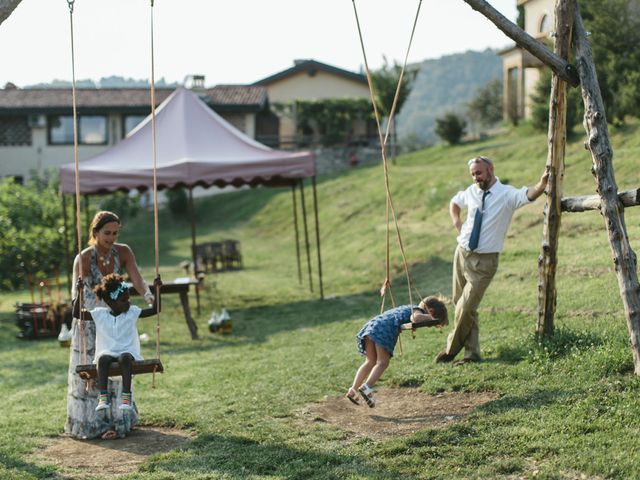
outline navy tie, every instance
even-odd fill
[[[474,223],[469,242],[469,250],[474,251],[478,246],[483,215],[486,196],[491,192],[485,190],[482,197],[482,203],[481,208],[476,210],[474,219]]]

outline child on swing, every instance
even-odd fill
[[[121,368],[123,385],[120,409],[125,410],[133,410],[133,403],[131,389],[132,366],[134,360],[142,360],[139,338],[136,324],[138,319],[154,315],[158,312],[159,298],[155,298],[151,307],[143,309],[130,303],[129,296],[130,283],[124,282],[122,276],[113,273],[103,277],[101,283],[94,288],[97,297],[105,302],[109,308],[97,307],[89,311],[84,309],[80,318],[80,303],[77,296],[74,300],[73,311],[75,318],[94,321],[96,329],[96,338],[94,362],[97,366],[99,394],[99,402],[95,410],[98,411],[110,408],[107,385],[109,374],[109,367],[112,362],[118,362]],[[83,278],[78,278],[77,293],[83,290]],[[154,287],[158,287],[162,284],[159,275],[154,281]]]
[[[361,396],[370,408],[376,406],[372,388],[388,366],[403,324],[427,322],[432,326],[444,326],[448,324],[448,316],[446,306],[440,298],[434,296],[430,296],[423,299],[418,306],[406,305],[395,307],[380,314],[368,321],[356,335],[359,352],[367,357],[357,371],[352,385],[345,396],[353,403],[358,404],[357,393]]]

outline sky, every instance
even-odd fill
[[[155,79],[183,83],[187,75],[203,74],[207,87],[222,84],[249,84],[293,66],[294,59],[312,59],[352,71],[361,71],[364,64],[355,18],[352,0],[155,0],[153,10]],[[98,79],[114,75],[137,79],[149,79],[151,75],[151,0],[75,0],[73,18],[76,79]],[[72,76],[70,22],[67,0],[24,0],[0,26],[0,88],[10,81],[20,87],[56,79],[70,80]],[[514,43],[489,21],[461,0],[423,0],[409,59],[410,63],[466,51],[506,47]],[[369,66],[373,69],[380,68],[384,58],[401,63],[404,59],[419,0],[356,0]],[[517,16],[515,0],[490,0],[491,5],[513,22]]]

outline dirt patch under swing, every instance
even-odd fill
[[[91,440],[80,440],[70,437],[62,437],[54,440],[35,456],[39,461],[61,467],[60,478],[69,479],[81,479],[93,477],[109,478],[134,472],[150,455],[167,452],[179,448],[192,438],[189,433],[181,430],[158,427],[140,427],[135,429],[124,438],[112,440],[95,439]]]
[[[368,437],[381,439],[407,435],[424,428],[444,426],[465,416],[479,406],[497,398],[496,394],[487,392],[475,393],[444,393],[432,395],[421,392],[414,388],[381,388],[375,392],[376,407],[370,408],[359,398],[360,405],[355,405],[343,396],[335,397],[328,397],[322,402],[309,406],[302,412],[304,417],[312,421],[325,422],[336,426],[356,437]]]

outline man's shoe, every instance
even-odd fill
[[[441,351],[443,352],[438,353],[434,360],[435,363],[448,363],[452,361],[456,357],[454,356],[446,353],[446,351]]]

